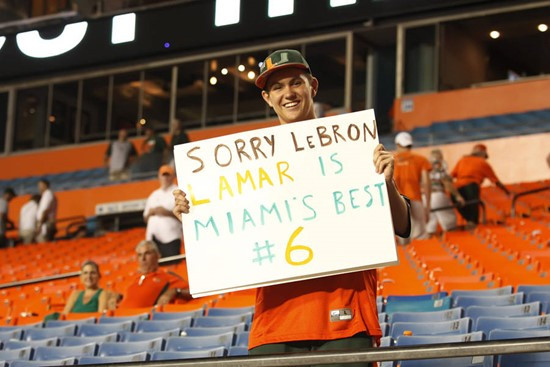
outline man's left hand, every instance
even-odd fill
[[[376,172],[377,173],[383,173],[386,181],[390,181],[393,179],[394,165],[394,157],[393,153],[386,151],[382,144],[378,144],[374,150],[373,156],[373,160]]]

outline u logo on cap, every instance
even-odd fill
[[[267,58],[266,61],[267,70],[271,69],[273,66],[273,64],[271,58]]]

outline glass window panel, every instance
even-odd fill
[[[235,65],[236,61],[234,56],[231,56],[209,60],[208,75],[207,119],[207,125],[215,125],[229,123],[233,122],[234,96],[234,92],[235,76],[240,77],[246,77],[247,72],[251,69],[245,66],[245,60],[242,60],[241,65]],[[224,68],[232,71],[231,73],[221,74]]]
[[[146,70],[143,85],[143,107],[142,118],[146,120],[147,124],[152,124],[156,131],[165,132],[169,130],[170,95],[172,67],[161,68]]]
[[[177,90],[176,113],[176,118],[182,122],[185,129],[194,128],[201,128],[202,101],[203,87],[203,79],[204,61],[198,61],[179,65],[178,70],[178,83]]]
[[[108,101],[109,77],[101,77],[99,78],[85,79],[83,82],[83,91],[80,136],[80,141],[83,142],[98,140],[104,140],[106,137],[106,133]]]
[[[50,129],[50,146],[56,146],[66,144],[75,143],[75,130],[78,90],[78,82],[69,82],[71,83],[55,84],[53,87],[52,109],[51,114],[48,118]]]
[[[5,144],[5,136],[7,125],[7,117],[8,97],[8,93],[0,93],[0,154],[4,154]]]
[[[14,151],[19,151],[44,147],[47,115],[48,86],[26,89],[17,91],[16,119],[14,133],[14,143],[13,145]]]
[[[414,93],[431,91],[435,90],[435,33],[436,29],[434,25],[425,26],[407,29],[405,37],[405,93]]]
[[[266,50],[257,52],[242,54],[240,56],[242,63],[246,67],[246,71],[242,73],[237,70],[239,77],[239,100],[237,121],[241,121],[259,119],[265,119],[266,115],[266,105],[261,96],[261,91],[254,84],[256,78],[259,71],[259,63],[263,61],[268,54]],[[235,72],[234,68],[231,72]]]
[[[124,129],[128,130],[129,136],[134,136],[137,132],[138,108],[141,82],[139,72],[131,72],[133,73],[118,74],[114,75],[112,118],[112,126],[110,134],[111,138],[116,138],[119,130]]]

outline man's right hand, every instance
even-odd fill
[[[185,214],[189,213],[190,206],[189,202],[186,197],[186,194],[181,190],[177,189],[173,191],[173,193],[175,204],[173,211],[173,213],[177,219],[181,221],[181,214]]]

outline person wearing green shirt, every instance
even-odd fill
[[[93,261],[89,260],[82,265],[81,269],[80,280],[84,287],[84,290],[76,290],[72,292],[67,301],[62,314],[73,313],[102,312],[107,309],[107,302],[108,292],[99,287],[100,272],[98,264]]]

